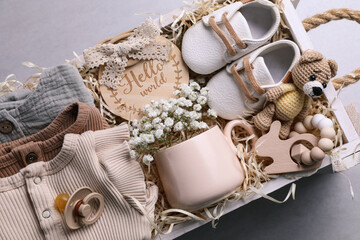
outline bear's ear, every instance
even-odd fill
[[[323,59],[323,55],[320,53],[316,51],[312,50],[311,51],[307,51],[303,53],[299,61],[301,64],[306,63],[310,63],[315,61],[319,61]]]
[[[338,68],[338,66],[335,60],[330,59],[328,60],[327,61],[331,70],[331,77],[332,77],[336,76]]]

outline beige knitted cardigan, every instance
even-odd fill
[[[129,147],[127,141],[129,137],[128,125],[123,124],[119,126],[104,130],[86,132],[80,135],[76,134],[67,134],[60,152],[51,160],[47,162],[38,162],[31,164],[20,170],[17,174],[4,178],[0,178],[0,239],[123,239],[127,240],[138,239],[151,239],[151,228],[149,222],[130,198],[125,196],[131,196],[138,200],[150,216],[153,216],[154,206],[157,199],[157,187],[153,186],[147,189],[142,171],[139,163],[129,158]],[[83,227],[77,230],[71,230],[66,227],[62,215],[54,208],[54,200],[59,193],[72,193],[82,186],[88,186],[105,197],[105,208],[100,218],[94,224]]]

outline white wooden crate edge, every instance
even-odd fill
[[[332,108],[335,109],[334,113],[342,129],[347,143],[333,151],[339,151],[339,155],[336,159],[332,159],[333,169],[334,171],[338,172],[349,169],[359,163],[356,157],[359,157],[356,155],[354,155],[355,149],[359,141],[359,136],[356,131],[341,101],[337,96],[338,93],[335,90],[332,84],[329,84],[325,90],[325,94],[329,102],[332,103]],[[289,0],[283,0],[284,8],[284,14],[285,20],[290,29],[293,37],[299,46],[302,52],[308,49],[315,49],[299,18],[293,6]]]
[[[337,159],[332,159],[336,171],[342,171],[356,165],[355,161],[353,160],[354,150],[359,141],[359,137],[346,112],[344,107],[339,98],[337,98],[337,93],[332,85],[330,83],[326,89],[325,94],[329,102],[332,102],[332,107],[336,109],[335,114],[343,130],[347,143],[341,147],[345,150],[339,151],[339,157],[341,161]],[[291,2],[290,0],[283,0],[284,20],[289,27],[296,43],[297,43],[302,51],[309,49],[314,49],[313,45],[298,16],[294,7],[298,4],[299,0]],[[156,239],[169,240],[180,236],[207,223],[208,222],[200,222],[191,221],[177,225],[169,235],[158,235]],[[261,190],[264,194],[268,194],[297,180],[298,179],[289,179],[282,177],[280,177],[265,184],[264,188]],[[159,26],[163,27],[172,23],[174,19],[174,16],[178,16],[182,13],[183,9],[179,8],[174,10],[167,14],[156,20]],[[262,196],[256,195],[255,196],[242,199],[241,201],[228,203],[223,214],[226,214],[234,210],[247,204],[248,203],[261,197]],[[330,165],[332,161],[328,155],[323,161],[320,169]]]

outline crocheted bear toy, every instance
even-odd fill
[[[284,83],[277,87],[269,89],[266,93],[267,104],[263,110],[254,117],[254,124],[257,129],[263,132],[267,131],[269,129],[274,117],[282,123],[280,134],[280,139],[286,139],[290,132],[290,128],[295,118],[299,121],[302,121],[305,117],[311,105],[311,98],[315,98],[321,96],[329,81],[329,79],[335,76],[337,72],[337,63],[333,60],[326,60],[321,53],[314,51],[306,51],[295,65],[291,71],[293,83]]]

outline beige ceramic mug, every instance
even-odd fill
[[[172,207],[192,211],[201,209],[219,201],[229,195],[242,184],[244,177],[244,172],[236,154],[236,146],[232,143],[231,136],[231,131],[235,126],[239,126],[245,129],[250,135],[254,134],[254,130],[249,124],[242,120],[233,120],[226,125],[223,135],[218,125],[188,140],[159,152],[155,156],[155,161],[165,192],[168,201]],[[255,144],[255,139],[253,139],[251,144]]]

